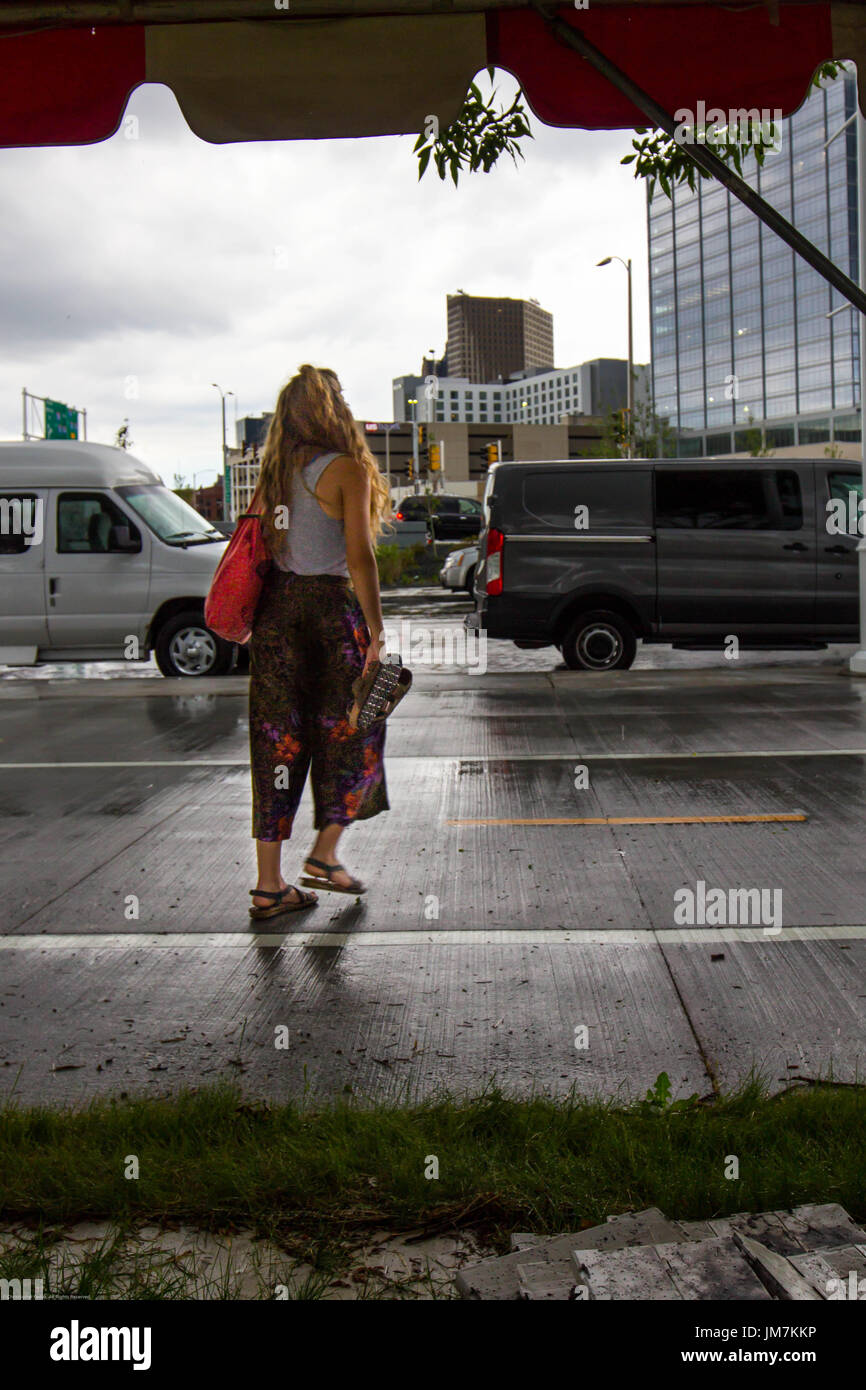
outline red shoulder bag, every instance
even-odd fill
[[[272,565],[272,559],[264,537],[260,514],[250,512],[241,516],[215,572],[205,604],[205,623],[219,636],[227,641],[243,644],[248,643],[264,582]]]

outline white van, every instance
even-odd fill
[[[123,450],[84,441],[0,442],[0,664],[23,665],[66,660],[146,660],[152,651],[164,676],[191,677],[224,674],[234,667],[237,649],[205,628],[202,609],[216,565],[227,547],[226,537],[167,487],[151,469]]]

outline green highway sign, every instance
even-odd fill
[[[44,438],[49,439],[78,439],[78,411],[62,403],[46,398],[44,414],[45,422],[45,431]]]

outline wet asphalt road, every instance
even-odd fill
[[[733,1084],[755,1065],[777,1086],[832,1070],[838,1080],[862,1076],[866,1054],[866,868],[863,860],[866,760],[866,683],[848,675],[843,651],[747,656],[734,665],[719,656],[646,649],[634,671],[594,677],[559,669],[559,654],[489,647],[486,673],[456,672],[432,634],[469,605],[436,593],[392,597],[388,620],[428,628],[433,667],[416,666],[416,687],[394,716],[388,735],[390,813],[347,833],[344,858],[371,886],[362,901],[323,894],[316,910],[251,929],[246,889],[252,885],[245,681],[237,676],[190,687],[119,667],[0,675],[0,1080],[23,1100],[63,1104],[123,1091],[156,1094],[229,1076],[254,1096],[418,1097],[437,1090],[476,1091],[493,1077],[511,1092],[636,1094],[665,1069],[680,1093]],[[305,831],[286,851],[286,871],[295,877],[310,836]],[[726,898],[725,916],[704,904],[713,888]],[[747,913],[735,889],[755,889]],[[697,921],[683,924],[691,900]],[[286,1025],[290,1046],[275,1045]]]

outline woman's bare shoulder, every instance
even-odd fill
[[[362,462],[348,454],[340,454],[335,458],[330,466],[330,470],[341,482],[350,483],[362,483],[366,480],[367,474],[366,468]]]

